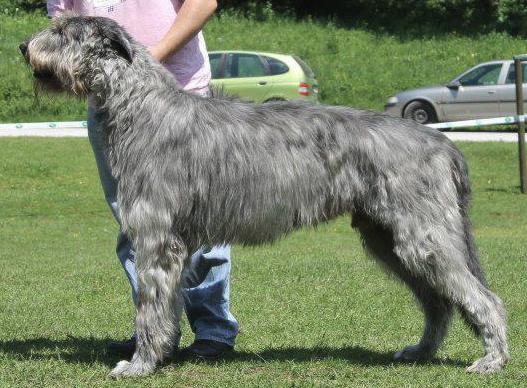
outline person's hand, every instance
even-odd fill
[[[148,49],[150,53],[155,59],[161,63],[162,63],[166,60],[166,56],[165,52],[162,47],[158,44],[157,45],[149,47],[148,48]]]
[[[162,39],[155,45],[148,48],[152,56],[160,62],[165,62],[168,58],[179,50],[201,30],[207,21],[213,14],[217,6],[217,0],[185,0],[179,10],[175,21],[170,29]]]

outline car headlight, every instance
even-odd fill
[[[394,105],[398,103],[398,98],[395,96],[393,96],[388,98],[387,103],[389,105]]]

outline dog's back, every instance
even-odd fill
[[[193,205],[193,212],[180,220],[182,224],[193,224],[193,230],[206,232],[207,236],[244,243],[259,243],[271,240],[298,227],[313,225],[357,208],[373,211],[380,206],[407,208],[419,206],[418,202],[440,193],[447,196],[456,194],[455,190],[443,191],[441,187],[454,185],[451,167],[455,160],[462,157],[456,147],[441,133],[406,120],[395,118],[374,112],[297,102],[279,102],[256,104],[181,96],[191,100],[199,110],[199,114],[187,114],[188,123],[182,123],[179,116],[172,129],[174,150],[169,155],[177,159],[166,167],[181,166],[193,177],[182,185]],[[219,226],[215,221],[218,217],[231,220],[229,224]],[[208,216],[198,214],[205,208]],[[243,214],[251,214],[250,219],[244,219]]]

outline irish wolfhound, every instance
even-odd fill
[[[121,28],[110,19],[70,16],[57,19],[52,26],[20,46],[40,85],[54,86],[77,95],[91,95],[107,130],[111,168],[119,183],[119,201],[123,228],[136,246],[139,288],[136,323],[137,349],[131,361],[120,361],[112,372],[113,377],[149,374],[170,353],[181,313],[180,280],[190,252],[203,245],[216,245],[225,243],[258,244],[270,242],[296,229],[328,220],[345,213],[352,214],[352,226],[360,232],[366,249],[410,287],[422,306],[426,318],[424,332],[419,343],[395,353],[396,359],[413,361],[432,357],[445,338],[455,305],[473,330],[483,338],[485,355],[467,369],[472,372],[489,373],[501,369],[508,360],[505,310],[500,300],[487,288],[474,243],[468,213],[470,191],[465,160],[453,143],[440,133],[410,121],[368,111],[295,102],[256,104],[195,96],[179,89],[173,77]]]

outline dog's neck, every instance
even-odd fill
[[[144,91],[153,87],[157,89],[162,85],[173,90],[179,89],[177,82],[172,74],[167,71],[163,66],[147,53],[146,48],[136,44],[134,49],[142,55],[135,55],[131,62],[123,58],[100,59],[96,57],[81,70],[82,76],[86,83],[86,88],[92,97],[92,101],[101,109],[112,111],[119,110],[122,103],[132,104],[143,95]],[[108,112],[109,114],[118,112]]]
[[[152,104],[159,104],[164,100],[170,98],[171,104],[179,105],[173,101],[179,98],[193,98],[180,89],[173,75],[149,55],[137,55],[131,63],[125,60],[111,60],[101,61],[90,68],[98,70],[86,75],[86,80],[90,89],[90,100],[99,116],[104,118],[105,127],[103,129],[108,136],[109,154],[109,159],[112,170],[116,176],[120,175],[120,170],[116,168],[118,159],[124,158],[130,162],[138,153],[131,157],[128,153],[133,152],[127,139],[133,137],[136,131],[148,131],[159,127],[155,120],[164,120],[163,115],[149,121],[148,128],[142,120],[149,113]],[[136,114],[132,115],[127,114],[132,108]]]

